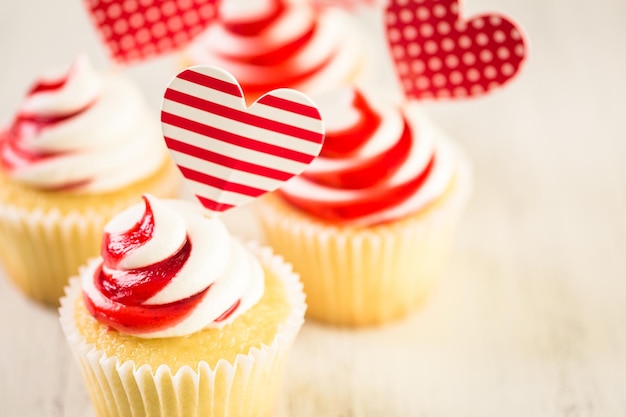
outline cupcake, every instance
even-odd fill
[[[261,224],[269,244],[289,261],[300,274],[307,295],[308,313],[311,318],[329,323],[352,326],[380,324],[403,316],[420,305],[442,272],[451,245],[454,228],[469,195],[470,173],[468,163],[458,148],[439,130],[420,114],[415,103],[400,103],[381,94],[368,93],[352,88],[343,88],[318,97],[317,101],[326,127],[326,137],[321,155],[301,175],[290,180],[278,191],[258,201]]]
[[[188,65],[204,64],[222,67],[232,73],[242,86],[247,100],[253,101],[261,95],[276,88],[289,87],[308,93],[324,91],[332,87],[353,82],[362,74],[365,61],[364,49],[353,17],[346,11],[337,7],[315,7],[310,1],[286,0],[264,0],[251,3],[238,0],[225,0],[220,3],[218,17],[186,50],[185,61]]]
[[[142,192],[149,192],[159,196],[175,196],[180,175],[166,153],[156,115],[151,114],[138,89],[128,80],[117,74],[100,75],[94,72],[85,57],[77,59],[66,74],[55,78],[42,78],[30,89],[9,125],[0,130],[0,262],[7,276],[25,293],[35,300],[56,306],[68,279],[87,258],[98,253],[103,226],[114,213],[138,201]]]
[[[114,217],[104,229],[101,257],[90,261],[70,283],[61,302],[60,317],[63,330],[80,367],[97,416],[259,416],[269,416],[273,410],[287,353],[303,322],[305,306],[301,284],[289,265],[269,250],[252,244],[243,244],[231,237],[220,220],[207,214],[199,205],[184,200],[161,200],[145,195],[143,204],[136,204]]]

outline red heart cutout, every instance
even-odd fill
[[[165,93],[161,113],[162,129],[169,151],[196,197],[210,211],[219,212],[244,204],[265,193],[276,189],[286,181],[304,170],[321,151],[324,135],[324,126],[318,109],[306,95],[291,89],[277,89],[265,94],[248,109],[240,85],[231,74],[217,67],[195,66],[182,71],[170,83]]]
[[[216,0],[84,0],[90,15],[102,39],[112,56],[117,62],[126,63],[143,60],[180,48],[188,43],[197,35],[205,29],[208,24],[216,15]]]
[[[527,48],[523,33],[513,21],[499,14],[484,14],[465,20],[460,17],[459,2],[452,0],[391,0],[386,15],[387,35],[396,69],[406,95],[415,99],[477,96],[501,86],[515,76],[527,54]]]

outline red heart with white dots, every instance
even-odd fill
[[[179,73],[170,83],[165,92],[161,115],[162,129],[167,147],[192,191],[204,207],[213,212],[218,213],[246,203],[281,186],[284,182],[303,171],[321,151],[324,135],[324,125],[316,105],[305,95],[295,90],[282,88],[270,91],[259,98],[252,106],[248,108],[241,88],[234,76],[218,67],[194,66]]]
[[[465,20],[460,17],[460,2],[453,0],[391,0],[386,12],[387,35],[396,69],[406,95],[415,99],[461,97],[481,95],[504,84],[515,76],[527,54],[527,47],[521,30],[513,21],[499,14],[484,14]]]
[[[93,22],[115,61],[122,63],[127,63],[144,60],[182,47],[199,34],[216,15],[216,0],[84,0]]]

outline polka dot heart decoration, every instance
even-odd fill
[[[92,20],[99,32],[112,57],[119,63],[130,63],[136,61],[141,61],[174,50],[183,46],[201,32],[214,17],[216,13],[216,0],[84,0]]]
[[[311,0],[312,3],[320,7],[336,6],[345,8],[350,9],[354,9],[364,7],[368,7],[379,6],[383,7],[388,2],[385,0]]]
[[[513,21],[499,14],[485,14],[464,20],[460,15],[460,2],[453,0],[391,0],[386,11],[386,29],[392,57],[405,94],[416,99],[464,97],[481,95],[503,85],[516,75],[527,55],[527,46],[522,31]]]

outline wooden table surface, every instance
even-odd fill
[[[306,323],[292,353],[277,416],[306,417],[460,417],[626,416],[626,78],[626,3],[622,0],[466,0],[466,13],[498,9],[524,22],[533,50],[521,76],[506,89],[487,98],[467,102],[426,104],[424,109],[465,148],[475,164],[475,189],[458,234],[455,249],[445,276],[424,309],[406,320],[377,329],[350,331]],[[28,302],[4,280],[0,279],[0,415],[12,417],[81,417],[94,415],[54,312]],[[42,68],[67,65],[78,51],[85,51],[102,67],[107,59],[77,0],[0,2],[0,118],[6,121],[29,83]],[[173,59],[161,59],[130,70],[155,105],[171,73]],[[255,237],[258,232],[246,209],[228,216],[234,233]]]

